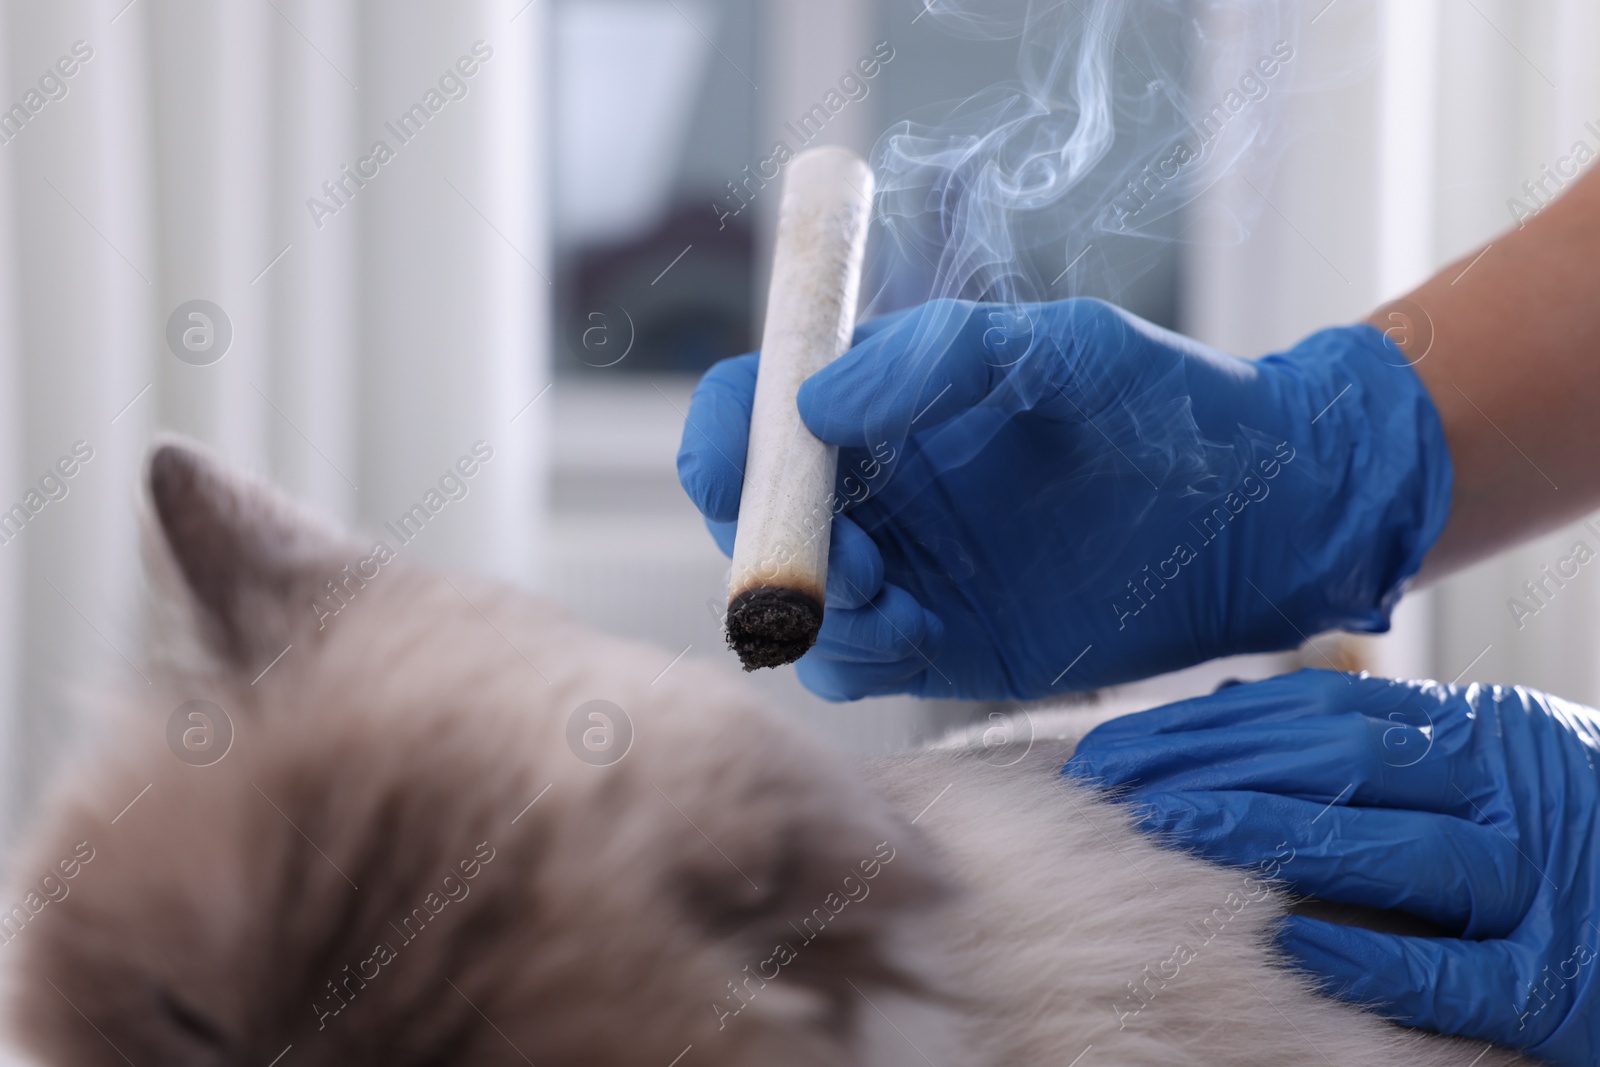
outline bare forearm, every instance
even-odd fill
[[[1434,579],[1600,507],[1600,171],[1593,171],[1527,224],[1453,263],[1398,303],[1379,310],[1368,320],[1402,345],[1438,408],[1456,471],[1450,522],[1424,565],[1423,579]]]

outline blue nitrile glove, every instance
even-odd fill
[[[1276,856],[1279,876],[1299,891],[1331,901],[1401,911],[1435,923],[1452,937],[1404,937],[1291,916],[1282,937],[1289,954],[1346,999],[1378,1006],[1404,1023],[1522,1049],[1556,1064],[1592,1064],[1600,1057],[1600,741],[1600,712],[1522,688],[1455,687],[1307,670],[1113,720],[1085,736],[1065,773],[1130,790],[1126,798],[1148,813],[1144,826],[1218,861],[1249,867]]]
[[[802,386],[798,407],[809,429],[842,448],[826,617],[818,644],[797,665],[811,690],[833,700],[904,691],[931,697],[1032,698],[1147,676],[1227,654],[1287,648],[1326,628],[1383,631],[1394,602],[1445,524],[1452,474],[1436,410],[1404,356],[1370,325],[1323,330],[1284,353],[1252,362],[1217,353],[1098,301],[1074,300],[1020,307],[939,301],[861,325],[853,349]],[[711,368],[693,398],[678,459],[680,479],[725,551],[732,550],[757,362],[746,355]]]

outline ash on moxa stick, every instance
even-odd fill
[[[798,154],[788,168],[780,209],[733,558],[726,638],[747,671],[794,662],[814,644],[822,623],[838,449],[819,441],[802,423],[796,404],[801,383],[850,347],[873,187],[873,173],[858,156],[842,148],[822,147]]]

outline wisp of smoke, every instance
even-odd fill
[[[1018,77],[890,126],[873,149],[881,227],[871,276],[880,280],[870,313],[943,297],[1022,303],[1079,295],[1118,296],[1118,292],[1159,260],[1163,249],[1184,236],[1182,209],[1229,170],[1244,164],[1260,172],[1271,167],[1278,101],[1293,79],[1298,7],[1292,0],[932,0],[920,18],[966,38],[1019,41]],[[1232,230],[1242,237],[1251,219],[1239,218]]]

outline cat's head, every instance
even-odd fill
[[[562,1065],[847,1064],[871,994],[907,988],[896,941],[940,888],[912,831],[823,752],[754,706],[736,682],[689,660],[654,680],[669,655],[599,637],[535,598],[508,588],[412,566],[400,545],[369,546],[349,540],[188,445],[166,442],[149,459],[148,563],[158,611],[147,685],[96,717],[95,746],[68,770],[13,868],[13,885],[0,910],[0,960],[8,964],[11,1020],[41,1062],[74,1066]]]

